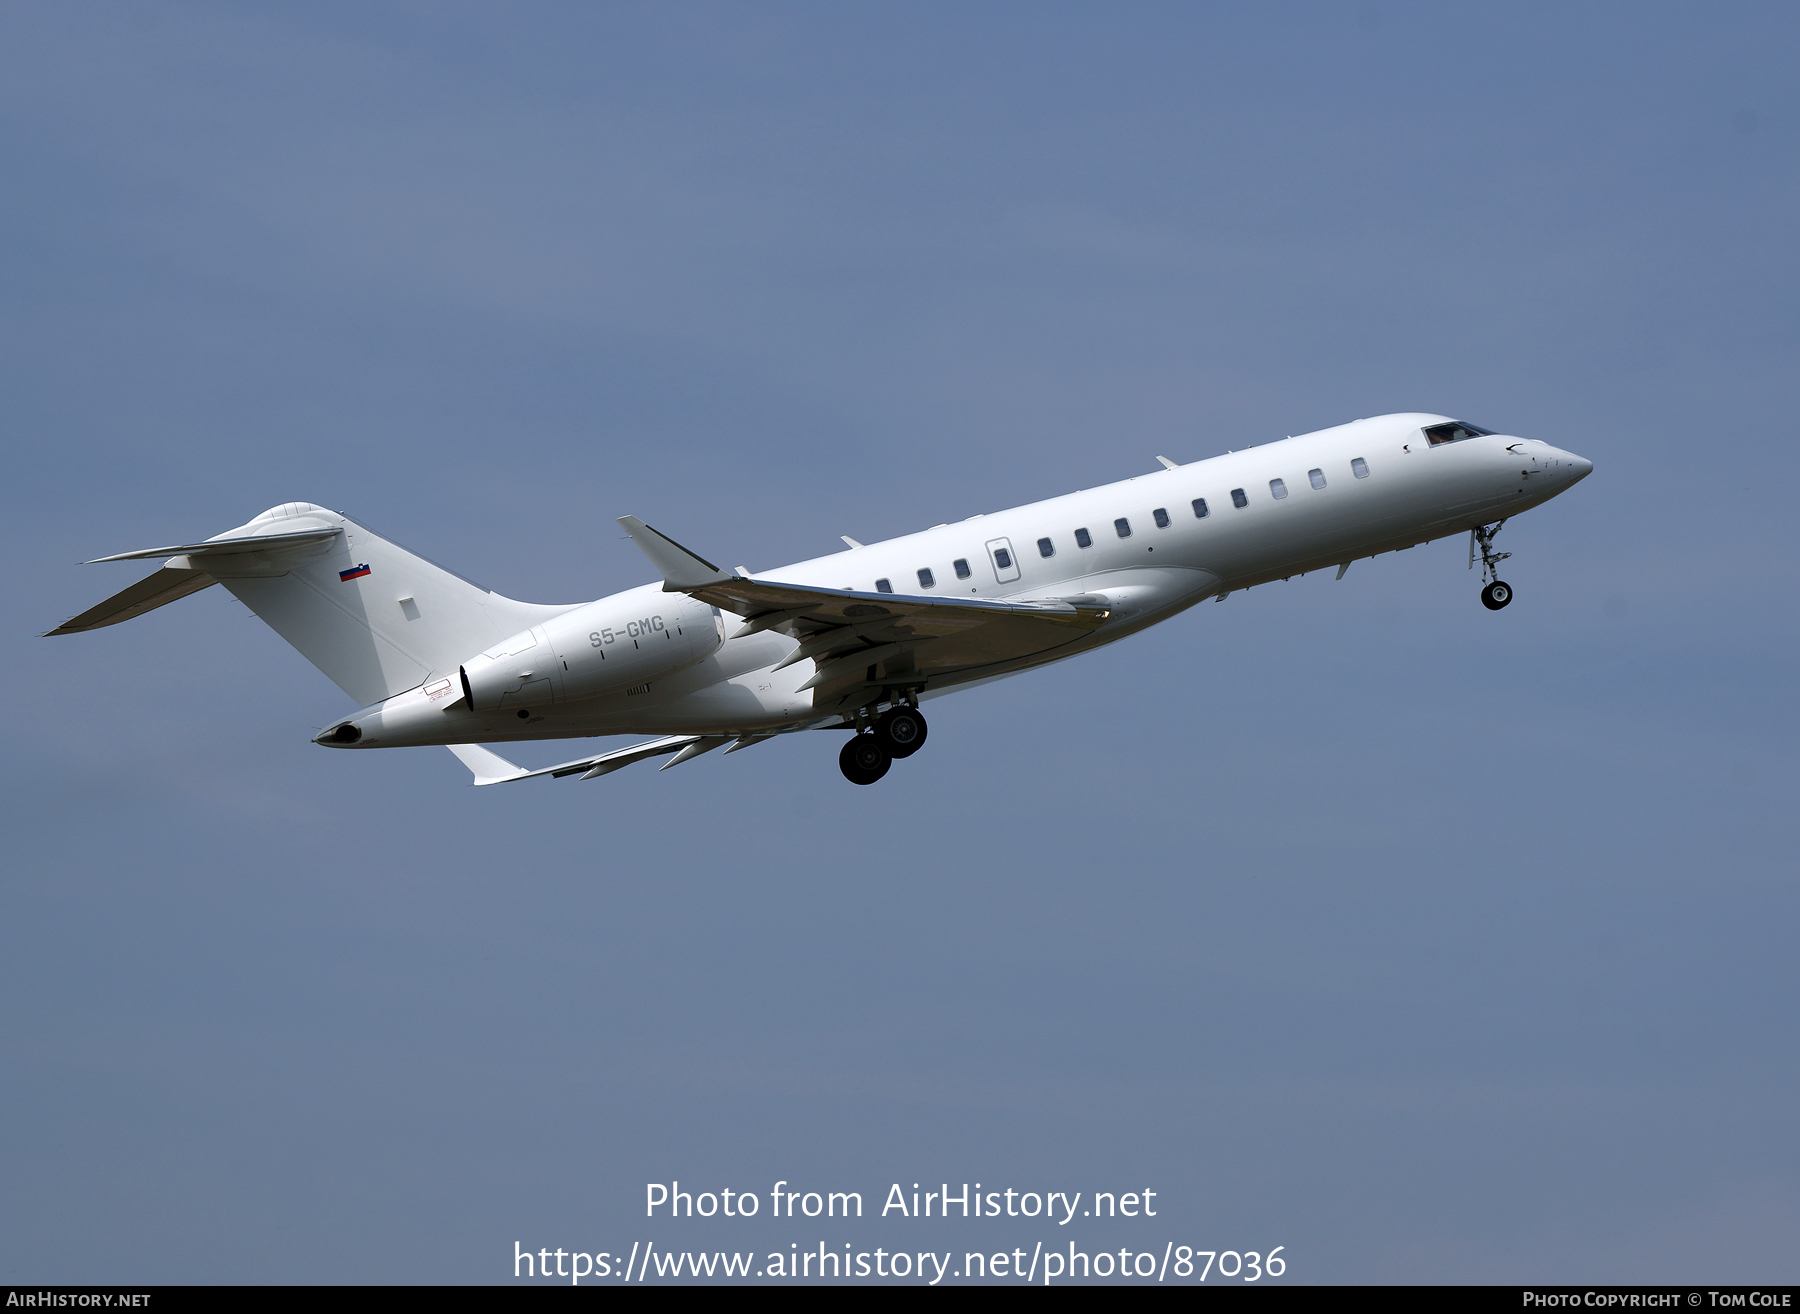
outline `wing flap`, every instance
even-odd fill
[[[735,736],[729,734],[699,737],[683,747],[666,763],[658,770],[667,770],[731,742]]]

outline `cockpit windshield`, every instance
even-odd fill
[[[1493,431],[1460,422],[1452,422],[1428,427],[1423,430],[1431,446],[1436,446],[1478,436],[1492,436]]]

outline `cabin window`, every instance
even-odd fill
[[[1049,537],[1044,537],[1037,540],[1037,546],[1041,557],[1045,558],[1049,558],[1053,556],[1055,552],[1054,544]]]
[[[958,559],[953,562],[953,567],[955,574],[958,579],[966,579],[970,577],[971,571],[967,559]]]
[[[1169,515],[1166,509],[1162,508],[1158,508],[1153,511],[1153,520],[1158,528],[1165,529],[1169,527],[1170,523]]]
[[[1362,457],[1352,459],[1351,466],[1354,476],[1359,479],[1368,477],[1369,473],[1369,469],[1366,462]]]
[[[876,590],[881,593],[893,593],[891,582],[888,578],[877,579],[875,583]]]
[[[933,571],[929,568],[923,568],[916,571],[920,588],[929,589],[934,588],[935,582]]]
[[[1091,546],[1091,537],[1087,528],[1078,528],[1074,534],[1075,539],[1079,547],[1084,549]]]
[[[1287,497],[1287,490],[1284,480],[1280,478],[1270,479],[1269,486],[1272,497],[1278,500]]]
[[[1247,496],[1244,488],[1238,488],[1231,491],[1231,496],[1234,507],[1241,509],[1247,507]]]
[[[1012,569],[1012,559],[1009,551],[1005,548],[996,548],[993,553],[996,566],[1000,570],[1007,570]]]
[[[1321,469],[1316,468],[1309,471],[1309,479],[1312,487],[1316,490],[1325,488],[1327,481]]]
[[[1121,539],[1130,537],[1132,532],[1129,522],[1127,518],[1120,518],[1115,520],[1114,524],[1117,535]]]
[[[1192,505],[1193,512],[1196,519],[1205,518],[1209,515],[1209,510],[1205,498],[1198,498],[1193,500]]]

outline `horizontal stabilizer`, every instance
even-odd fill
[[[331,527],[279,534],[227,537],[197,543],[138,550],[95,559],[84,564],[163,558],[185,558],[165,564],[163,568],[50,631],[42,637],[78,633],[117,624],[180,599],[218,582],[217,575],[199,567],[213,566],[226,577],[238,573],[226,566],[227,559],[250,553],[280,553],[324,543],[342,535],[342,528]]]
[[[211,540],[199,543],[137,550],[99,558],[82,564],[97,564],[119,561],[190,555],[231,555],[249,552],[264,552],[295,548],[326,542],[342,534],[342,528],[334,527],[296,532]]]
[[[450,751],[470,769],[475,778],[473,783],[477,786],[487,785],[524,777],[530,773],[487,749],[474,744],[448,745]]]
[[[735,578],[663,535],[634,516],[619,517],[618,522],[664,578],[666,592],[685,591]]]
[[[164,567],[50,631],[44,637],[84,632],[120,623],[209,587],[217,582],[213,575],[201,570]]]

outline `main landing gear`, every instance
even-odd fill
[[[891,756],[872,734],[858,733],[845,743],[840,753],[839,764],[846,779],[857,785],[871,785],[886,774],[892,762]]]
[[[883,745],[890,756],[897,759],[911,756],[924,745],[927,735],[927,726],[923,717],[915,708],[900,706],[891,709],[876,720],[873,732],[874,737]]]
[[[861,730],[846,743],[840,753],[840,768],[847,779],[858,785],[872,784],[886,774],[893,760],[910,756],[923,746],[927,736],[927,724],[915,707],[900,705],[892,708],[878,718],[865,730]],[[858,713],[858,722],[866,721],[866,714]]]
[[[1510,553],[1493,551],[1493,540],[1506,521],[1502,520],[1491,527],[1477,526],[1471,529],[1470,552],[1470,568],[1473,568],[1476,552],[1480,552],[1485,583],[1480,594],[1482,603],[1488,610],[1497,611],[1507,606],[1513,598],[1513,592],[1509,584],[1499,580],[1497,576],[1498,563],[1510,557]]]

